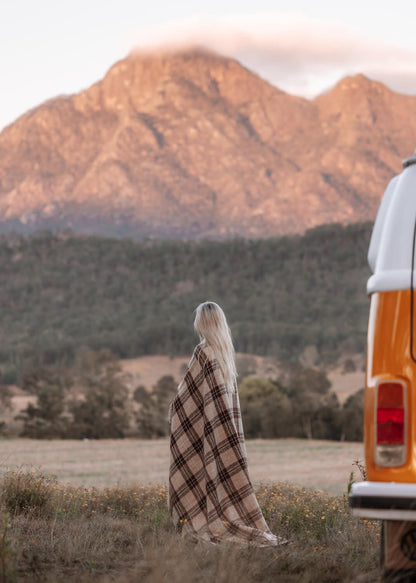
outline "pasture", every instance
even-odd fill
[[[41,472],[20,472],[8,472],[2,476],[0,510],[3,519],[0,540],[0,582],[5,583],[30,583],[37,581],[48,583],[213,583],[342,583],[379,581],[378,552],[380,541],[380,528],[378,522],[360,521],[352,517],[345,496],[333,497],[317,491],[297,487],[282,482],[257,487],[256,493],[265,517],[272,531],[288,539],[287,546],[262,548],[224,543],[215,545],[181,537],[174,529],[167,510],[167,489],[165,485],[154,486],[114,487],[101,489],[65,486]]]
[[[26,583],[37,581],[48,583],[193,583],[197,581],[203,583],[338,583],[355,581],[365,583],[379,580],[378,553],[380,538],[379,523],[355,519],[347,505],[346,490],[354,459],[362,457],[362,444],[299,440],[253,440],[247,442],[250,470],[261,508],[272,531],[289,539],[287,547],[265,548],[212,545],[182,538],[174,530],[167,509],[168,440],[45,441],[18,439],[0,441],[1,481],[0,498],[0,579],[1,583]]]
[[[12,439],[0,441],[0,472],[11,470],[37,468],[48,474],[55,475],[59,481],[78,486],[100,487],[107,486],[157,483],[166,484],[168,475],[169,449],[168,439],[150,440],[127,439],[121,440],[46,440]],[[250,476],[254,484],[281,482],[289,482],[300,486],[322,490],[332,495],[340,495],[345,492],[354,459],[363,459],[363,444],[359,443],[293,439],[267,440],[247,440]]]

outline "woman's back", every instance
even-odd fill
[[[202,341],[195,349],[188,368],[170,408],[170,423],[171,429],[169,483],[169,506],[174,523],[183,532],[210,542],[227,541],[272,546],[283,542],[270,532],[258,504],[249,476],[240,407],[236,382],[231,386],[225,382],[223,371],[216,356],[216,351],[207,341]]]

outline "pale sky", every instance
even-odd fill
[[[0,129],[34,106],[57,95],[76,93],[100,79],[113,64],[136,47],[147,49],[161,45],[182,46],[199,44],[236,58],[246,66],[287,92],[312,98],[330,87],[345,75],[361,72],[388,85],[395,90],[416,95],[416,2],[350,0],[346,3],[330,0],[255,0],[211,0],[207,2],[175,0],[4,0],[0,9]]]

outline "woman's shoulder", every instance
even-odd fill
[[[202,342],[196,346],[194,350],[193,356],[199,363],[203,368],[213,357],[212,351],[210,346],[203,342]]]

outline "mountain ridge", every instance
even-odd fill
[[[332,222],[348,223],[374,219],[379,202],[390,178],[400,170],[400,160],[413,151],[416,126],[416,98],[395,93],[380,83],[359,75],[342,79],[334,88],[312,100],[292,96],[266,82],[234,60],[199,48],[170,54],[132,54],[111,66],[104,78],[78,94],[53,98],[26,113],[0,133],[0,231],[31,231],[39,228],[72,229],[76,232],[136,237],[191,238],[264,237],[300,232],[317,225]]]

